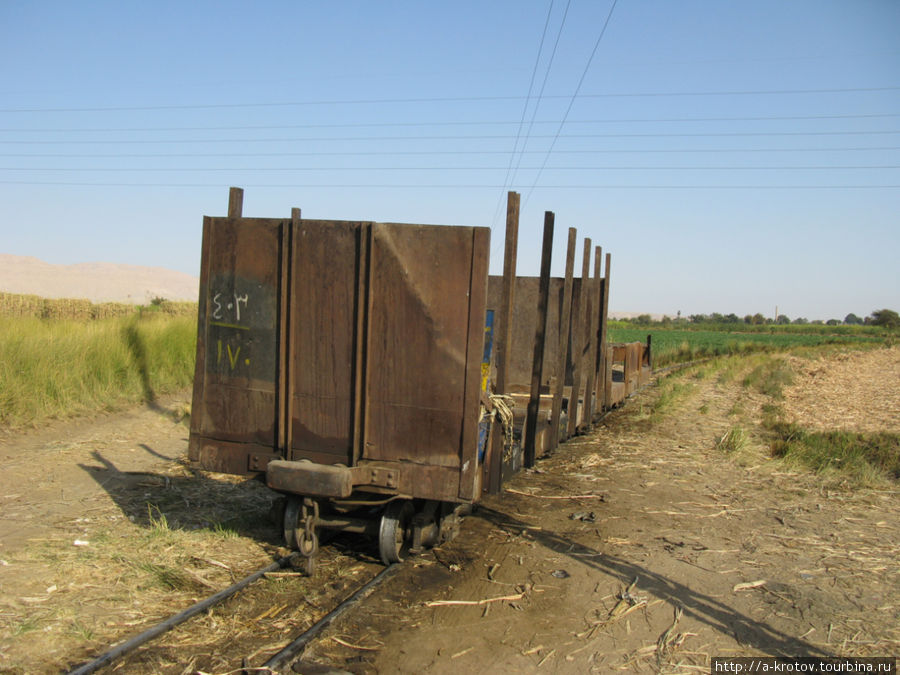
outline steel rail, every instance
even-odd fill
[[[340,604],[271,658],[260,669],[249,669],[274,672],[283,665],[293,659],[325,628],[345,612],[359,602],[367,597],[374,588],[394,575],[403,565],[396,563],[384,569]]]
[[[68,672],[68,675],[87,675],[125,655],[205,610],[229,598],[267,574],[286,566],[300,554],[294,553],[276,561],[239,581],[231,586],[193,605],[187,609],[159,623],[140,634],[113,647],[95,659]],[[271,658],[257,670],[275,672],[279,667],[296,657],[320,632],[348,610],[366,597],[374,588],[394,575],[402,565],[392,564],[380,572],[317,622]],[[692,361],[673,364],[653,371],[652,375],[657,377],[712,360],[713,356]],[[593,423],[599,422],[612,411],[606,409]],[[652,381],[637,391],[648,388]]]
[[[67,675],[86,675],[95,671],[182,623],[199,613],[227,599],[268,573],[273,572],[288,565],[298,554],[294,553],[283,558],[261,569],[229,587],[193,605],[189,608],[159,623],[140,634],[112,648],[92,661],[70,671]]]

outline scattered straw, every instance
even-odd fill
[[[543,666],[544,663],[553,656],[554,656],[556,652],[555,648],[548,653],[548,654],[544,656],[538,664],[538,668],[539,667]]]
[[[522,592],[514,595],[503,596],[470,601],[468,600],[447,600],[429,601],[423,604],[427,607],[450,606],[480,606],[497,602],[514,601],[523,599],[526,593]]]
[[[266,578],[301,577],[308,576],[305,572],[269,572],[264,575]]]
[[[203,586],[217,591],[219,587],[209,581],[201,575],[188,567],[183,567],[184,572],[188,574],[191,578],[195,580]]]
[[[333,635],[330,639],[339,644],[352,649],[363,651],[379,651],[380,647],[370,647],[359,645],[353,644],[334,636]]]
[[[576,495],[540,495],[525,491],[516,490],[511,488],[506,488],[505,492],[542,499],[560,500],[561,499],[598,499],[605,500],[607,495],[598,494]]]
[[[741,591],[753,589],[758,588],[763,586],[767,583],[766,580],[758,580],[751,582],[739,583],[734,586],[732,590],[736,593]]]
[[[257,616],[253,621],[255,623],[267,618],[275,616],[285,609],[290,605],[284,604],[280,606],[274,606],[270,607],[266,610]]]
[[[668,660],[675,648],[678,636],[675,632],[679,622],[683,615],[683,610],[680,606],[676,606],[674,612],[674,618],[673,622],[659,637],[656,644],[656,656],[657,666],[661,668],[664,661]]]

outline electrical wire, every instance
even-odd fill
[[[526,96],[517,130],[512,152],[509,161],[504,181],[504,186],[508,183],[519,142],[522,130],[529,105],[538,68],[554,4],[554,0],[550,0],[547,14],[529,84],[528,92]],[[500,192],[498,200],[491,223],[492,235],[503,203],[503,199],[506,188],[504,187]]]
[[[282,143],[297,142],[338,141],[411,141],[434,140],[506,140],[513,137],[505,134],[474,134],[466,135],[389,136],[303,137],[216,138],[164,139],[130,139],[44,140],[0,139],[0,144],[17,145],[75,145],[98,144],[102,145],[157,144],[167,144],[180,143],[188,144],[277,142]],[[532,136],[532,138],[552,139],[550,149],[544,152],[549,154],[558,138],[578,139],[601,138],[705,138],[732,137],[781,137],[879,135],[898,134],[900,130],[853,130],[851,131],[800,131],[778,132],[725,132],[671,133],[600,133],[544,134]]]
[[[592,190],[611,189],[631,190],[637,189],[713,190],[724,189],[746,190],[863,189],[900,189],[899,184],[828,184],[814,185],[792,184],[739,184],[733,185],[711,184],[575,184],[543,185],[542,188],[553,189],[588,189]],[[244,188],[330,189],[498,189],[500,184],[397,184],[354,183],[338,184],[308,184],[288,183],[282,184],[265,183],[261,184],[245,184]],[[40,185],[90,187],[161,187],[184,188],[221,188],[223,183],[160,183],[88,182],[64,181],[32,181],[0,180],[0,184],[13,185]]]
[[[542,83],[540,91],[536,100],[522,146],[523,152],[527,147],[528,141],[530,137],[536,116],[544,95],[544,91],[550,75],[557,50],[570,8],[571,0],[568,0],[559,28]],[[515,178],[522,160],[522,154],[519,155],[509,181],[510,186],[515,182]]]
[[[171,126],[161,127],[30,127],[0,128],[1,133],[79,133],[144,132],[254,130],[344,128],[379,128],[449,126],[504,126],[518,124],[514,121],[458,121],[411,122],[294,124],[290,125]],[[569,124],[654,123],[757,121],[804,121],[815,120],[893,118],[900,117],[900,113],[872,113],[866,114],[808,115],[782,116],[722,117],[624,118],[569,120]],[[559,120],[536,120],[533,124],[559,124]],[[523,110],[519,133],[524,125],[525,111]]]
[[[606,18],[596,41],[593,49],[572,96],[555,135],[545,156],[542,166],[546,164],[561,133],[570,112],[579,93],[585,78],[607,29],[616,6],[618,0],[613,0]],[[542,167],[538,172],[523,202],[523,207],[526,205],[538,182],[543,171]]]
[[[201,172],[242,171],[263,172],[267,171],[280,172],[290,171],[303,172],[372,171],[502,171],[504,166],[418,166],[330,167],[315,166],[317,167],[115,167],[0,167],[0,171],[94,172]],[[543,169],[553,171],[736,171],[748,171],[761,170],[770,171],[793,170],[867,170],[900,169],[900,164],[895,165],[839,165],[823,166],[819,165],[747,166],[732,165],[728,166],[624,166],[618,165],[596,166],[545,166],[523,167],[522,171],[538,171]]]
[[[301,107],[335,105],[360,105],[506,101],[523,100],[523,96],[501,96],[416,97],[410,98],[310,100],[298,101],[268,102],[149,105],[137,106],[47,107],[0,108],[0,113],[104,112],[229,109],[275,107]],[[728,96],[794,95],[844,93],[865,93],[896,91],[900,90],[900,86],[880,87],[752,90],[661,92],[619,92],[580,94],[580,98],[629,98],[662,97]],[[546,95],[547,99],[569,99],[570,95]]]
[[[478,155],[507,155],[509,151],[503,150],[420,150],[404,151],[388,150],[366,151],[299,151],[201,153],[194,152],[176,153],[0,153],[1,158],[35,158],[141,158],[226,157],[286,157],[347,156],[359,157],[366,156],[411,156],[434,155],[455,156]],[[555,150],[555,155],[630,154],[694,154],[812,152],[879,152],[900,150],[900,146],[832,147],[816,147],[784,148],[720,148],[704,149],[696,148],[678,149],[666,148],[644,149],[583,149]],[[525,154],[545,154],[543,150],[532,150]]]

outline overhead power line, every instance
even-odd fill
[[[283,142],[358,141],[410,141],[433,140],[507,140],[513,137],[506,134],[475,134],[469,135],[380,136],[317,137],[313,136],[295,137],[198,138],[184,139],[126,139],[44,140],[0,139],[0,144],[21,145],[84,145],[88,144],[111,145],[126,145],[133,144],[144,145],[165,144]],[[778,132],[715,132],[681,133],[600,133],[544,134],[532,136],[532,138],[551,139],[555,141],[560,138],[580,139],[599,138],[701,138],[730,137],[794,137],[819,136],[876,135],[899,134],[900,130],[852,130],[850,131],[800,131]]]
[[[296,101],[154,105],[69,107],[40,107],[0,108],[0,113],[104,112],[171,110],[189,110],[278,107],[304,107],[311,106],[433,103],[506,101],[523,100],[523,96],[502,96],[415,97],[409,98],[357,99],[311,100]],[[791,95],[880,92],[899,91],[900,86],[881,87],[752,90],[660,92],[619,92],[579,94],[579,98],[601,99],[606,98],[679,97],[728,96]],[[545,99],[569,99],[572,95],[545,95]]]
[[[704,189],[767,190],[874,189],[900,189],[900,183],[894,184],[828,184],[814,185],[792,184],[744,184],[734,185],[712,184],[566,184],[542,185],[543,189],[672,189],[683,190]],[[502,186],[496,184],[380,184],[371,183],[323,184],[306,184],[288,183],[282,184],[265,183],[261,184],[245,184],[244,188],[331,189],[489,189],[494,190]],[[40,185],[94,187],[161,187],[184,188],[221,188],[223,183],[145,183],[58,181],[38,181],[0,180],[0,184],[17,185]]]
[[[134,127],[30,127],[0,128],[0,133],[81,133],[138,132],[260,130],[296,129],[355,128],[393,128],[459,126],[507,126],[520,123],[513,121],[454,121],[414,122],[378,122],[259,125],[234,125],[176,126]],[[663,123],[774,121],[802,121],[817,120],[893,118],[900,117],[900,113],[873,113],[867,114],[805,115],[779,116],[635,118],[617,118],[569,120],[568,124]],[[561,120],[536,120],[534,124],[549,124],[558,125]]]
[[[538,96],[532,111],[532,115],[522,144],[522,150],[526,150],[534,125],[535,119],[544,96],[544,92],[551,72],[555,57],[571,4],[571,0],[568,0],[563,15],[549,60],[547,66]],[[520,153],[509,178],[507,184],[511,184],[515,181],[515,177],[521,163],[523,155]],[[515,149],[513,154],[515,157]]]
[[[597,51],[609,25],[612,16],[618,0],[613,0],[606,18],[601,29],[592,51],[565,112],[554,137],[546,153],[542,166],[546,163],[560,135],[589,70]],[[542,167],[538,172],[530,189],[522,204],[527,204],[528,200],[539,180],[543,169]]]
[[[518,126],[512,152],[511,151],[508,165],[504,179],[504,186],[501,190],[492,220],[492,229],[497,220],[504,200],[506,188],[509,182],[525,119],[530,102],[536,76],[541,57],[554,4],[554,0],[550,0],[548,10],[532,72],[528,89]]]
[[[389,150],[367,151],[298,151],[201,153],[195,152],[171,153],[0,153],[0,157],[57,158],[136,158],[263,157],[362,156],[406,156],[439,155],[461,156],[472,155],[509,155],[507,150],[421,150],[403,151]],[[846,147],[828,148],[819,146],[802,148],[725,148],[703,149],[694,148],[686,149],[589,149],[555,150],[555,155],[626,154],[692,154],[814,152],[848,152],[895,151],[900,150],[900,146],[886,146]],[[524,151],[528,154],[545,154],[542,150]]]
[[[314,166],[310,167],[49,167],[0,167],[0,171],[94,172],[215,172],[230,171],[277,172],[294,171],[298,172],[385,171],[502,171],[506,167],[500,166],[352,166],[333,167]],[[795,165],[745,166],[741,165],[709,166],[676,165],[664,166],[626,166],[616,165],[594,166],[545,166],[521,167],[522,171],[536,171],[540,170],[561,171],[689,171],[693,170],[702,171],[811,170],[863,170],[900,169],[900,164],[895,165]]]

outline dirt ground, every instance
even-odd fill
[[[893,482],[858,489],[771,460],[758,422],[767,397],[741,385],[741,376],[727,360],[678,375],[682,395],[663,412],[657,405],[660,389],[649,388],[612,413],[590,434],[572,440],[506,485],[504,494],[484,500],[455,541],[412,560],[365,603],[333,625],[305,653],[304,660],[355,673],[560,672],[708,672],[710,656],[767,655],[898,655],[900,649],[900,488]],[[55,672],[75,665],[164,616],[280,555],[277,529],[264,523],[265,489],[184,471],[187,429],[170,415],[180,402],[174,398],[160,406],[0,438],[0,672]],[[326,589],[338,595],[370,578],[378,566],[356,541],[325,549],[317,579],[275,579],[215,612],[193,620],[123,666],[118,672],[240,672],[242,655],[256,666],[329,607]],[[803,426],[898,431],[900,347],[869,352],[833,352],[813,358],[789,357],[796,377],[781,403],[786,415]],[[83,556],[113,535],[172,556],[187,546],[181,566],[206,583],[167,594],[129,587],[128,574],[113,571],[123,557]],[[746,447],[729,455],[716,443],[736,425],[748,431]],[[214,537],[231,508],[257,518],[239,521],[234,536]],[[159,541],[146,537],[163,514],[170,524]]]

